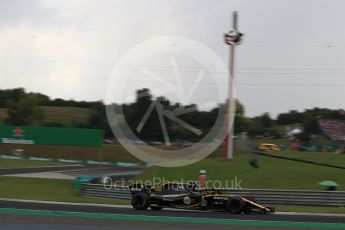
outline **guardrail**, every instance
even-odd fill
[[[256,189],[245,189],[237,190],[221,189],[216,190],[222,193],[241,195],[246,196],[251,196],[255,198],[259,203],[271,205],[293,205],[316,206],[322,206],[345,207],[345,191],[328,191],[306,190],[278,190]],[[130,199],[131,195],[127,186],[113,188],[109,189],[105,189],[103,185],[97,184],[85,183],[81,185],[81,196],[85,197],[98,198]],[[211,192],[213,190],[207,190]]]
[[[221,189],[220,192],[225,193],[229,193],[241,195],[251,196],[255,198],[259,202],[265,204],[288,205],[295,205],[318,206],[326,206],[345,207],[345,191],[328,191],[306,190],[273,190],[257,189],[229,190],[225,190]]]
[[[131,195],[128,187],[127,186],[119,187],[113,187],[110,189],[105,189],[104,185],[103,184],[99,184],[83,183],[81,186],[80,193],[81,191],[81,196],[85,197],[96,198],[104,198],[125,199],[130,199]]]

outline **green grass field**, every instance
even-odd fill
[[[61,107],[45,106],[41,106],[42,109],[45,115],[45,122],[56,122],[65,125],[70,125],[71,121],[78,121],[82,122],[86,121],[88,115],[89,109],[84,108],[72,107]],[[0,122],[2,122],[6,119],[7,115],[7,109],[5,108],[0,108]]]
[[[106,161],[110,162],[114,161],[129,162],[141,162],[129,153],[120,145],[104,145],[100,148],[85,147],[79,146],[59,146],[37,145],[27,145],[5,144],[0,144],[0,154],[7,154],[13,152],[13,150],[19,148],[24,150],[24,156],[29,156],[55,158],[75,159],[82,160],[91,160]]]
[[[25,157],[26,156],[44,157],[53,158],[80,159],[83,160],[93,160],[113,162],[115,161],[126,162],[132,162],[137,163],[141,161],[128,152],[122,145],[108,144],[104,144],[101,148],[97,148],[72,146],[59,146],[37,145],[27,145],[5,144],[0,144],[0,154],[7,154],[13,152],[13,150],[19,148],[24,150]],[[224,152],[223,148],[219,148],[209,157],[219,157],[223,156]],[[244,152],[242,151],[237,151],[236,155]]]
[[[224,161],[222,157],[225,149],[219,148],[214,153],[204,160],[189,166],[178,168],[167,168],[153,167],[144,172],[140,178],[149,179],[155,176],[164,177],[169,180],[173,180],[183,178],[187,180],[196,180],[197,172],[201,169],[206,169],[208,172],[209,179],[225,181],[233,179],[236,175],[242,182],[243,188],[273,188],[296,189],[324,189],[316,184],[324,180],[333,180],[339,183],[341,190],[345,190],[345,177],[343,177],[344,170],[325,167],[260,156],[260,169],[253,169],[247,162],[254,157],[248,152],[236,149],[234,161]],[[104,145],[100,148],[75,147],[67,146],[60,146],[16,145],[2,144],[0,147],[0,154],[9,153],[15,148],[23,148],[26,156],[91,160],[95,160],[112,162],[116,161],[127,162],[140,162],[140,160],[131,155],[122,145]],[[308,152],[291,152],[285,151],[270,153],[273,155],[288,156],[287,157],[341,166],[345,167],[345,155],[341,155],[332,153]],[[0,163],[0,167],[25,167],[26,161],[19,161],[15,163],[6,162]],[[48,162],[27,162],[27,167],[34,166],[47,165]],[[51,162],[49,164],[57,164]]]
[[[280,152],[270,153],[273,155],[284,156],[296,159],[308,160],[309,161],[318,162],[332,165],[345,167],[345,154],[328,153],[314,152],[303,152],[287,151],[284,151]]]
[[[65,125],[69,125],[73,120],[82,122],[86,121],[88,115],[89,109],[74,107],[57,107],[43,106],[41,107],[45,114],[45,121],[48,122],[55,122],[60,123]]]
[[[74,181],[69,180],[49,179],[24,178],[16,177],[6,177],[2,176],[0,179],[0,198],[23,199],[51,201],[71,202],[88,203],[111,204],[128,204],[128,201],[124,200],[110,199],[92,199],[80,197],[79,191],[74,187]]]
[[[47,161],[43,161],[25,160],[16,160],[4,159],[0,159],[0,169],[3,168],[21,168],[30,167],[49,166],[55,166],[66,165],[66,163],[53,162]]]
[[[0,108],[0,122],[3,123],[3,122],[7,116],[7,109],[4,108]]]
[[[224,188],[226,186],[226,180],[231,187],[231,181],[237,177],[237,180],[241,180],[241,188],[284,189],[312,189],[321,190],[325,189],[317,184],[324,180],[333,180],[340,183],[339,190],[345,190],[345,179],[344,174],[345,170],[331,168],[272,158],[262,156],[259,159],[260,168],[256,169],[250,166],[248,162],[254,157],[250,154],[242,154],[235,157],[234,160],[226,161],[220,158],[212,158],[206,159],[192,165],[176,168],[153,167],[148,169],[141,175],[136,178],[142,180],[151,180],[155,177],[164,178],[169,181],[174,180],[197,180],[198,172],[201,168],[207,170],[208,174],[208,179],[213,181],[220,180]],[[331,162],[344,162],[345,155],[334,155]],[[314,159],[321,159],[322,156],[317,156],[314,153]]]

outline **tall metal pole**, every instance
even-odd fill
[[[233,157],[233,130],[234,132],[233,125],[233,121],[234,117],[232,116],[235,111],[234,112],[233,103],[233,84],[234,70],[233,72],[234,65],[235,45],[230,43],[229,48],[229,65],[228,76],[228,94],[227,113],[226,117],[227,121],[227,127],[226,134],[227,136],[225,150],[225,158],[228,159],[232,159]]]
[[[233,101],[233,88],[234,70],[235,52],[235,48],[241,41],[241,37],[244,35],[238,31],[238,16],[236,11],[234,11],[232,19],[232,30],[224,35],[224,40],[227,45],[229,45],[230,50],[229,51],[229,67],[228,74],[229,72],[228,83],[228,95],[227,112],[226,119],[227,123],[226,136],[225,159],[233,159],[233,130],[234,132],[233,126],[235,110],[235,104]]]

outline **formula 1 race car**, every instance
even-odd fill
[[[170,208],[184,209],[201,210],[219,210],[228,211],[233,214],[248,213],[259,213],[263,214],[276,212],[273,207],[266,207],[257,203],[253,198],[246,196],[235,195],[221,192],[215,189],[197,189],[196,184],[194,183],[174,183],[173,182],[164,184],[152,189],[148,186],[138,184],[129,186],[132,196],[131,203],[134,209],[139,210],[145,210],[150,207],[153,210],[160,210],[165,207]]]

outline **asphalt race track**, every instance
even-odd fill
[[[28,202],[16,201],[0,200],[0,209],[8,208],[13,209],[38,210],[58,211],[69,212],[77,212],[99,214],[118,214],[134,216],[157,216],[164,217],[201,218],[224,219],[249,220],[266,221],[278,221],[299,222],[322,223],[338,223],[345,224],[345,216],[339,215],[323,215],[301,214],[276,214],[260,215],[250,214],[252,215],[244,214],[238,215],[225,212],[209,212],[182,210],[175,210],[171,209],[158,211],[149,210],[141,211],[135,210],[130,207],[122,206],[103,206],[84,204],[83,205],[62,203],[47,203],[26,201]]]
[[[46,217],[43,219],[35,219],[35,217],[29,216],[8,216],[4,217],[0,216],[0,229],[13,230],[163,230],[209,230],[215,226],[204,224],[172,223],[174,224],[142,221],[130,221],[118,220],[114,221],[104,220],[92,220],[73,218],[58,218]],[[283,228],[270,227],[242,226],[216,225],[217,230],[250,230],[255,229],[276,230],[280,230]],[[297,228],[300,230],[305,230],[302,228]]]

